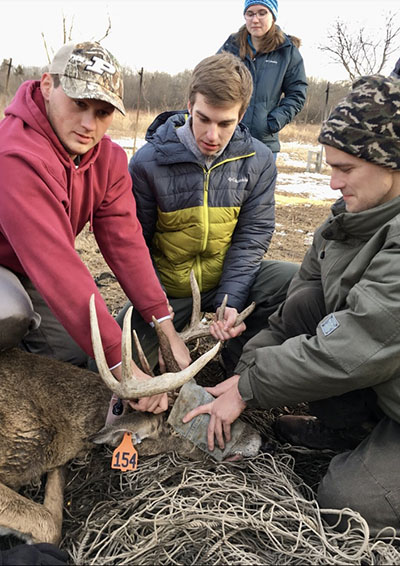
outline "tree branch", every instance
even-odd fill
[[[385,18],[385,35],[383,39],[380,35],[377,39],[369,36],[364,27],[360,27],[356,32],[350,32],[346,24],[342,20],[337,19],[334,26],[333,31],[328,32],[327,37],[328,41],[326,45],[320,45],[318,48],[322,51],[327,52],[333,61],[342,65],[352,81],[359,76],[380,73],[387,62],[390,55],[395,52],[398,47],[398,40],[400,36],[400,26],[395,26],[396,18],[396,14],[389,13]]]

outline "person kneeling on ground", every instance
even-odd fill
[[[172,323],[168,301],[158,279],[137,217],[125,152],[106,135],[116,109],[124,115],[122,70],[113,55],[97,42],[66,43],[56,54],[48,70],[39,81],[27,81],[21,85],[0,124],[0,351],[17,345],[30,352],[51,357],[83,367],[93,354],[90,335],[89,298],[94,294],[104,350],[108,365],[116,378],[121,379],[121,329],[109,312],[91,275],[75,249],[75,238],[88,223],[103,256],[127,295],[148,325],[155,315],[169,339],[178,364],[183,368],[190,363],[189,351],[176,332]],[[129,403],[140,411],[163,412],[168,406],[167,394],[163,394]],[[140,375],[140,379],[149,379],[148,375],[135,367],[135,375]]]
[[[372,537],[385,527],[392,527],[400,534],[400,334],[400,86],[399,80],[376,75],[361,78],[354,83],[352,91],[334,110],[322,127],[319,140],[324,145],[327,163],[331,166],[331,188],[343,194],[333,205],[331,215],[315,233],[314,240],[290,286],[286,301],[269,320],[269,326],[247,343],[233,377],[209,390],[216,398],[212,403],[196,408],[184,417],[184,423],[203,412],[211,415],[208,433],[209,448],[213,449],[215,438],[221,447],[230,436],[230,426],[247,405],[267,409],[309,401],[310,416],[284,415],[275,423],[278,436],[291,443],[319,449],[330,448],[341,452],[333,458],[318,490],[318,503],[324,509],[341,509],[347,507],[359,512],[368,522]]]
[[[147,143],[132,157],[129,166],[139,219],[157,271],[174,313],[174,327],[180,332],[190,319],[192,306],[190,273],[193,268],[200,290],[203,311],[216,312],[227,293],[228,301],[224,320],[212,323],[211,332],[215,338],[228,341],[222,355],[226,366],[236,367],[244,343],[267,325],[268,318],[285,298],[289,282],[299,266],[289,262],[264,260],[275,227],[274,212],[274,197],[276,169],[271,150],[251,136],[247,127],[239,123],[250,101],[253,86],[250,72],[238,58],[226,52],[203,59],[194,69],[189,86],[188,112],[166,112],[157,117],[147,132]],[[143,321],[140,313],[134,311],[132,322],[152,367],[157,361],[156,336]],[[252,301],[256,301],[256,309],[244,324],[234,327],[237,313]],[[129,302],[116,319],[121,325]]]

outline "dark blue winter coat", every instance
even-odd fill
[[[291,121],[302,108],[305,102],[307,86],[306,76],[302,56],[291,38],[285,35],[285,42],[274,51],[266,54],[259,53],[252,59],[247,55],[244,62],[252,74],[254,86],[251,101],[242,121],[249,128],[251,135],[264,143],[275,153],[280,150],[278,132]],[[227,51],[239,57],[239,46],[236,40],[237,34],[231,34],[218,52]]]

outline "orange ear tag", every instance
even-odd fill
[[[122,440],[119,446],[114,450],[112,459],[111,468],[116,469],[123,471],[135,471],[137,467],[138,463],[138,455],[137,451],[132,443],[131,433],[125,432]]]

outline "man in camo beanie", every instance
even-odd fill
[[[363,76],[355,82],[351,91],[335,108],[323,125],[318,139],[320,143],[331,146],[365,160],[390,169],[400,170],[400,82],[392,78],[379,75]]]
[[[284,302],[268,319],[267,326],[247,342],[232,377],[208,391],[215,400],[191,411],[184,418],[184,423],[201,414],[210,414],[207,437],[209,444],[215,440],[223,449],[225,439],[230,440],[230,426],[246,406],[266,410],[308,402],[308,415],[284,414],[276,419],[274,427],[277,438],[284,442],[317,450],[329,449],[336,452],[318,486],[317,501],[333,528],[345,532],[353,519],[341,511],[347,507],[360,514],[368,526],[370,538],[380,537],[386,528],[400,537],[400,473],[400,248],[400,80],[381,76],[360,77],[346,98],[339,103],[323,126],[319,140],[325,147],[327,163],[331,166],[330,187],[338,196],[327,219],[315,232],[313,241],[289,287]]]

